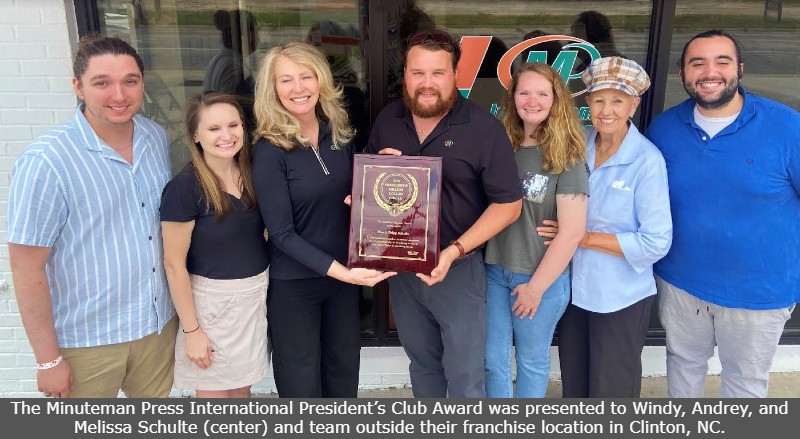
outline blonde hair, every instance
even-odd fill
[[[543,170],[556,174],[586,158],[585,137],[583,129],[580,124],[571,94],[565,85],[557,71],[548,65],[541,63],[524,63],[515,72],[505,95],[504,102],[506,110],[502,121],[511,142],[515,151],[520,148],[525,136],[523,122],[517,111],[514,97],[520,78],[524,73],[531,72],[541,75],[551,83],[554,93],[553,103],[548,116],[537,128],[533,135],[539,142],[543,160]]]
[[[319,98],[316,108],[317,116],[330,122],[333,144],[345,144],[353,138],[354,130],[350,127],[347,113],[344,109],[341,87],[335,87],[329,66],[323,54],[314,46],[300,42],[290,42],[272,48],[266,55],[263,61],[256,80],[254,112],[257,120],[255,138],[263,137],[283,149],[290,150],[298,143],[308,145],[311,141],[302,135],[300,123],[281,103],[275,88],[275,70],[278,58],[284,57],[310,70],[319,82]]]
[[[242,147],[234,157],[240,176],[241,199],[248,211],[258,208],[252,180],[250,150],[245,123],[244,112],[236,96],[223,93],[211,92],[198,95],[190,99],[187,104],[185,119],[185,125],[188,137],[187,142],[191,155],[192,168],[206,200],[206,210],[213,206],[215,213],[215,220],[220,220],[232,210],[233,206],[219,178],[209,167],[205,159],[202,147],[199,143],[193,141],[198,129],[203,110],[217,104],[225,104],[233,106],[237,111],[243,127]]]

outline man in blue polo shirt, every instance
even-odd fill
[[[800,114],[795,110],[765,98],[747,93],[740,83],[744,67],[738,42],[728,34],[714,29],[695,36],[684,47],[680,63],[680,77],[691,98],[661,114],[645,134],[662,151],[667,166],[673,223],[673,245],[668,255],[655,265],[659,295],[659,312],[667,337],[667,369],[669,397],[702,397],[708,361],[713,355],[715,342],[722,367],[721,397],[766,397],[770,367],[785,324],[800,296],[800,130]]]
[[[166,397],[172,386],[177,320],[164,275],[159,214],[160,193],[171,175],[167,133],[155,123],[137,114],[143,102],[144,63],[134,49],[123,40],[93,34],[81,38],[73,65],[73,87],[81,103],[71,120],[35,140],[20,155],[13,169],[8,208],[8,236],[10,261],[22,321],[38,364],[38,390],[51,397],[116,397],[121,388],[129,397]]]
[[[486,282],[481,249],[486,241],[518,218],[521,207],[521,190],[516,175],[516,167],[510,142],[500,122],[489,113],[461,97],[455,85],[455,75],[461,49],[449,34],[439,31],[415,33],[407,40],[403,87],[404,99],[390,104],[380,113],[374,125],[367,147],[369,152],[443,157],[443,169],[439,264],[430,274],[401,273],[389,279],[392,306],[400,339],[411,362],[409,367],[413,392],[416,397],[485,397],[484,370]]]

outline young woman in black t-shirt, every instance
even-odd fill
[[[198,397],[250,397],[250,386],[266,376],[268,366],[266,309],[267,273],[269,257],[264,224],[257,207],[251,176],[251,166],[242,109],[234,96],[220,93],[207,93],[191,99],[186,106],[186,126],[192,160],[165,188],[162,197],[161,216],[164,245],[164,261],[171,295],[179,315],[181,328],[176,343],[175,388],[195,389]]]

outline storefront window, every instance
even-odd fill
[[[284,41],[306,41],[320,47],[326,53],[336,81],[343,86],[351,119],[357,130],[356,147],[364,147],[372,120],[384,105],[402,96],[403,40],[416,31],[438,27],[461,37],[464,54],[457,81],[461,93],[489,111],[501,115],[504,84],[516,65],[526,60],[546,61],[558,69],[575,96],[576,110],[587,125],[590,120],[579,75],[593,58],[621,54],[647,67],[648,54],[656,59],[669,50],[669,66],[652,62],[654,85],[666,77],[665,109],[687,98],[678,77],[677,63],[684,43],[693,35],[712,28],[722,28],[741,39],[745,64],[743,84],[748,90],[800,110],[800,0],[678,1],[673,18],[670,2],[645,0],[563,1],[506,0],[502,2],[468,0],[124,0],[74,0],[96,6],[100,23],[98,31],[107,35],[117,34],[131,42],[143,57],[147,72],[145,114],[167,128],[172,139],[173,171],[181,169],[189,158],[183,131],[183,102],[204,90],[220,90],[238,94],[245,104],[252,104],[254,79],[261,59],[268,49]],[[362,289],[362,332],[367,344],[397,344],[386,285]],[[657,114],[663,108],[654,108],[664,90],[654,88],[648,93],[658,93],[658,99],[642,101],[648,115]],[[658,18],[667,9],[663,23],[652,23],[655,6]],[[663,25],[664,31],[650,41],[651,30]],[[638,113],[633,121],[645,130],[644,121]],[[788,326],[799,327],[798,316]]]
[[[439,0],[403,1],[394,15],[397,24],[399,40],[419,30],[425,30],[433,26],[445,29],[461,38],[464,53],[459,69],[459,88],[463,95],[496,114],[502,114],[502,97],[514,66],[526,61],[545,61],[558,69],[575,96],[577,110],[588,125],[589,114],[584,97],[584,87],[580,75],[592,59],[607,56],[622,56],[633,59],[644,65],[647,51],[649,30],[653,5],[651,1],[623,0],[601,2],[550,2],[506,1],[501,6],[493,2],[458,2]],[[390,101],[399,97],[401,67],[395,66],[390,72]],[[402,50],[394,45],[390,39],[390,50]],[[402,63],[402,57],[393,56],[389,58]]]
[[[722,29],[737,38],[741,47],[744,64],[744,74],[741,83],[748,92],[772,99],[800,111],[800,13],[800,1],[796,0],[720,2],[709,0],[696,0],[691,2],[677,2],[670,56],[669,71],[665,96],[665,109],[673,106],[688,98],[679,77],[678,67],[683,46],[696,34],[711,29]],[[795,312],[785,328],[796,331],[800,326],[800,313]]]
[[[748,92],[764,96],[800,111],[800,13],[800,0],[720,2],[710,0],[677,2],[665,103],[666,109],[688,98],[678,77],[678,65],[683,47],[692,36],[710,29],[722,29],[737,38],[741,45],[744,64],[744,73],[742,84]]]
[[[369,102],[368,81],[361,41],[366,14],[365,2],[356,0],[296,1],[239,1],[99,0],[97,4],[101,34],[118,35],[131,43],[143,58],[145,65],[146,98],[143,113],[167,129],[172,140],[171,153],[174,173],[178,171],[190,160],[183,125],[183,104],[188,98],[205,91],[219,91],[237,94],[251,117],[250,126],[254,126],[252,118],[253,91],[260,61],[271,47],[286,41],[306,41],[319,47],[326,55],[336,82],[342,86],[351,121],[357,130],[356,145],[363,148],[369,125],[366,109]],[[375,335],[374,289],[364,287],[362,297],[362,331],[367,338]]]
[[[320,47],[327,55],[336,80],[343,85],[352,118],[357,127],[368,126],[365,114],[368,78],[363,67],[364,59],[360,44],[364,16],[357,0],[284,2],[250,1],[214,1],[185,0],[180,2],[161,0],[98,0],[101,33],[109,35],[117,34],[130,41],[143,57],[147,71],[146,80],[147,87],[146,114],[167,128],[175,141],[172,149],[174,169],[178,170],[188,159],[188,153],[182,145],[185,139],[181,124],[182,104],[187,98],[204,91],[224,91],[240,95],[244,103],[252,105],[253,88],[260,60],[269,48],[283,41],[306,41]]]

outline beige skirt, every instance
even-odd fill
[[[228,280],[211,279],[196,275],[190,275],[195,310],[199,324],[207,336],[214,351],[211,367],[203,370],[189,359],[185,352],[185,336],[182,323],[176,340],[174,386],[179,389],[226,390],[239,388],[255,384],[265,377],[268,370],[269,356],[267,340],[266,300],[268,271],[249,278]]]

